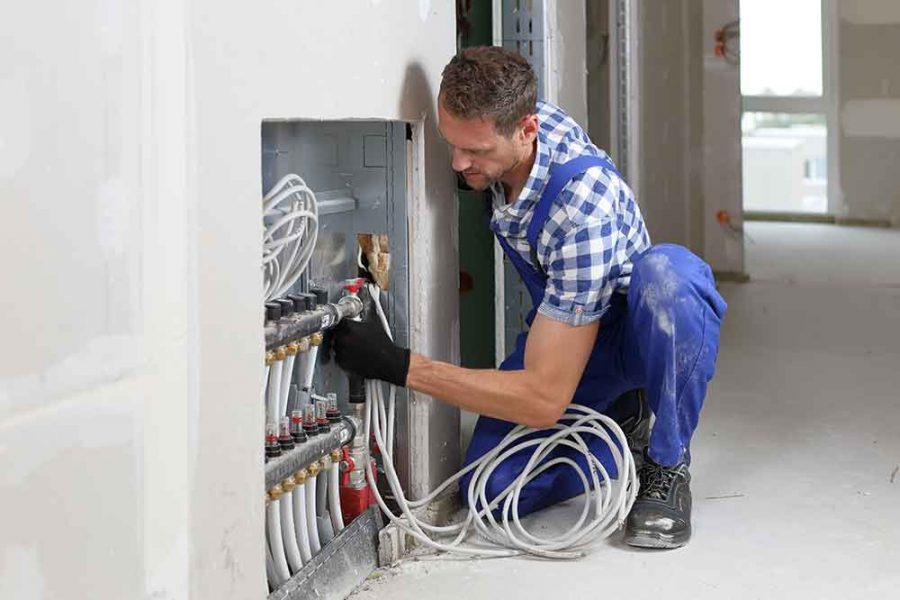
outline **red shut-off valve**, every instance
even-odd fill
[[[347,280],[344,284],[343,289],[351,294],[357,294],[361,288],[365,285],[365,280],[361,278]]]
[[[351,522],[370,507],[376,504],[375,496],[364,475],[357,466],[356,462],[350,455],[349,447],[345,446],[341,449],[343,457],[340,464],[341,475],[340,496],[342,514],[345,523]],[[374,480],[376,472],[375,460],[370,460],[368,466]],[[350,477],[354,472],[364,476],[356,478]]]
[[[339,462],[339,467],[341,474],[340,484],[342,488],[349,485],[350,477],[350,473],[355,467],[355,463],[350,455],[348,446],[341,447],[342,457],[340,464]]]

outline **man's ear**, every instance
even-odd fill
[[[530,144],[537,137],[539,125],[537,115],[535,114],[530,114],[522,118],[521,125],[521,130],[523,137],[523,141]]]

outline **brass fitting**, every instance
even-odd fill
[[[303,337],[298,343],[300,352],[308,352],[310,348],[310,341],[309,337]]]
[[[284,346],[277,348],[275,351],[275,359],[281,361],[279,360],[284,360],[286,356],[286,348]]]
[[[265,355],[265,364],[266,366],[270,366],[274,363],[275,359],[275,353],[271,351],[267,351]]]
[[[320,332],[316,332],[310,336],[310,342],[312,346],[318,346],[322,344],[323,340],[323,334]]]
[[[321,470],[321,468],[318,462],[315,462],[308,466],[308,472],[310,477],[314,477],[318,475]]]
[[[269,490],[268,494],[272,501],[278,500],[284,493],[284,490],[280,484],[276,484],[273,488]]]
[[[308,473],[306,469],[302,469],[295,473],[293,478],[297,486],[304,485],[308,477]]]
[[[331,452],[330,457],[333,463],[339,463],[342,459],[343,456],[341,451],[336,449]]]
[[[288,493],[295,489],[296,485],[295,479],[293,477],[289,477],[280,483],[281,486],[285,493]]]
[[[299,344],[296,342],[292,342],[287,346],[285,351],[287,356],[292,356],[297,354],[299,350]]]

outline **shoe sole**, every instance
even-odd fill
[[[624,539],[625,543],[633,547],[656,549],[674,549],[684,546],[690,539],[691,532],[689,531],[676,535],[670,535],[661,533],[647,532],[635,533],[627,534]]]

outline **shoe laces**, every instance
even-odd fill
[[[648,461],[641,467],[639,472],[640,490],[640,496],[646,498],[650,498],[658,500],[663,500],[667,499],[672,488],[675,479],[678,474],[677,470],[659,465]]]

